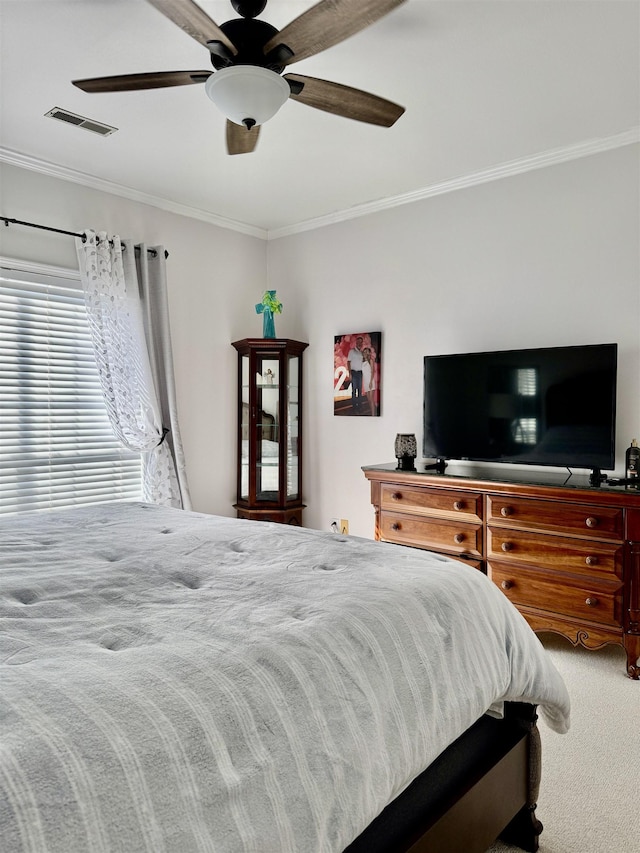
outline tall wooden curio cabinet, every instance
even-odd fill
[[[288,339],[242,339],[232,343],[238,353],[238,428],[237,501],[234,505],[239,518],[270,521],[298,525],[302,524],[302,371],[303,352],[308,344]]]

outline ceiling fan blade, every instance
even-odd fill
[[[213,72],[209,71],[170,71],[168,72],[159,72],[141,73],[84,79],[72,81],[73,85],[88,93],[129,91],[204,83]]]
[[[297,86],[293,88],[290,97],[309,106],[352,119],[390,128],[404,112],[405,108],[387,100],[361,90],[317,78],[294,74],[286,74],[283,78],[298,84],[303,83],[303,88],[296,93]]]
[[[314,55],[328,48],[365,28],[406,1],[404,0],[321,0],[286,26],[265,45],[264,50],[265,55],[284,43],[294,54],[286,58],[282,64],[289,64]]]
[[[237,55],[237,49],[217,24],[192,0],[146,0],[153,6],[189,35],[206,47],[209,41],[220,41],[230,50],[233,55]]]
[[[257,144],[261,125],[256,125],[249,130],[227,119],[226,130],[227,151],[230,155],[249,153],[253,152]]]

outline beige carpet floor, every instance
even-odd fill
[[[593,652],[573,647],[558,635],[544,634],[540,638],[566,682],[572,700],[572,724],[568,735],[557,735],[539,721],[543,750],[543,773],[537,815],[545,827],[540,840],[540,853],[640,853],[640,681],[629,680],[625,674],[626,657],[621,647],[609,646]],[[517,848],[497,842],[490,849],[491,853],[516,853]]]

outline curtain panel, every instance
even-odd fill
[[[166,261],[163,247],[155,247],[150,253],[144,245],[137,248],[132,241],[86,229],[84,239],[76,238],[76,245],[89,322],[102,389],[113,429],[124,446],[141,454],[143,467],[143,497],[147,502],[189,509],[190,503],[176,409],[166,290]]]

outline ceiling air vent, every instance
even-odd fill
[[[110,135],[118,130],[118,128],[107,125],[70,112],[61,108],[55,107],[45,114],[46,117],[50,117],[86,129],[104,136]]]

